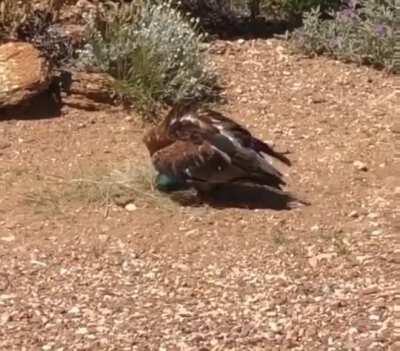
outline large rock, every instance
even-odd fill
[[[94,111],[97,110],[102,110],[112,104],[114,99],[113,96],[113,89],[114,81],[108,74],[101,73],[72,72],[69,84],[65,87],[66,93],[62,99],[63,105],[79,109]]]
[[[15,42],[0,45],[0,108],[15,106],[30,99],[35,95],[47,89],[50,83],[51,78],[49,65],[45,58],[41,57],[40,52],[29,43]]]

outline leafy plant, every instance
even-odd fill
[[[215,76],[206,69],[200,48],[202,36],[196,29],[197,24],[195,20],[186,21],[170,2],[162,3],[154,1],[139,6],[134,2],[127,4],[108,3],[102,7],[98,13],[89,18],[88,33],[88,44],[81,53],[80,58],[81,64],[87,67],[96,67],[112,75],[117,81],[116,89],[123,96],[133,101],[136,107],[148,118],[160,103],[167,103],[171,104],[185,100],[200,100],[214,95]]]
[[[245,14],[246,10],[248,10],[247,2],[242,0],[237,1],[225,0],[174,0],[173,3],[182,13],[190,14],[190,16],[198,19],[199,21],[200,28],[204,31],[211,34],[216,34],[224,36],[230,35],[234,33],[240,33],[242,24],[240,18],[240,16]]]
[[[254,16],[261,15],[270,18],[285,18],[290,20],[301,17],[303,13],[311,10],[319,6],[323,13],[332,9],[337,9],[342,0],[251,0],[247,1],[239,0],[235,0],[230,2],[236,10],[243,11],[247,11],[247,13]]]
[[[31,13],[20,23],[16,29],[16,38],[21,41],[28,42],[35,46],[48,60],[54,68],[60,68],[71,63],[74,55],[74,48],[71,40],[55,22],[55,13],[47,10],[36,9]]]
[[[310,55],[317,54],[325,54],[341,60],[373,65],[380,68],[385,68],[391,71],[399,71],[395,64],[395,48],[398,41],[396,34],[400,28],[400,20],[396,13],[396,0],[366,0],[361,3],[356,0],[350,0],[342,10],[332,14],[333,20],[322,20],[320,8],[311,11],[305,15],[303,28],[294,32],[291,39],[296,48]]]
[[[337,8],[341,2],[340,0],[280,0],[279,5],[280,11],[283,12],[284,16],[290,16],[288,17],[298,16],[302,16],[302,14],[318,7],[323,13],[331,9]]]

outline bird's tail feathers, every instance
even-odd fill
[[[256,139],[254,139],[255,149],[258,151],[273,157],[277,159],[290,167],[292,163],[285,155],[289,153],[287,152],[278,152],[274,150],[273,149],[273,148],[264,142],[260,140]]]

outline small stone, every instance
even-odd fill
[[[379,217],[379,214],[375,213],[369,213],[367,217],[371,219],[375,219]]]
[[[86,327],[83,327],[79,328],[76,332],[77,335],[84,335],[88,334],[88,329]]]
[[[282,327],[278,324],[272,321],[270,321],[269,324],[270,329],[275,333],[278,333],[282,331]]]
[[[3,294],[1,295],[0,296],[0,301],[12,300],[13,299],[16,297],[14,294]]]
[[[359,216],[359,215],[357,211],[352,211],[349,215],[349,217],[354,218],[360,217]]]
[[[80,310],[78,306],[75,306],[71,308],[68,312],[68,314],[72,315],[76,315],[76,316],[80,315]]]
[[[133,203],[127,203],[129,204],[125,205],[125,209],[130,212],[132,212],[136,210],[137,210],[137,206]]]
[[[11,242],[15,240],[15,236],[13,235],[8,235],[10,236],[1,237],[0,240],[6,242]]]
[[[240,45],[241,45],[245,43],[245,40],[244,39],[240,39],[236,42]]]
[[[356,169],[360,171],[367,171],[368,169],[368,168],[366,164],[360,161],[355,161],[353,164]]]
[[[396,195],[400,195],[400,185],[398,188],[397,186],[394,190],[394,194]]]
[[[11,319],[11,318],[10,314],[6,313],[4,313],[0,315],[0,325],[4,325],[10,321]]]
[[[35,260],[31,260],[31,264],[34,265],[42,267],[47,267],[47,264],[44,262],[39,261]]]
[[[99,235],[99,237],[100,241],[105,242],[109,239],[109,235],[103,234]]]
[[[378,230],[374,230],[371,234],[372,235],[377,236],[382,234],[383,233],[383,229],[376,229]]]
[[[320,229],[319,225],[315,225],[311,227],[311,231],[313,232],[316,232],[320,230]]]

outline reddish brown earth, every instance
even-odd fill
[[[244,124],[255,134],[275,143],[278,149],[290,149],[293,165],[289,173],[288,189],[303,196],[313,204],[309,207],[289,211],[226,209],[165,205],[166,200],[149,201],[138,196],[135,211],[100,202],[88,202],[85,194],[73,194],[72,180],[122,167],[126,161],[136,165],[147,161],[147,154],[141,142],[142,127],[135,117],[117,109],[91,113],[69,108],[60,118],[25,120],[18,117],[0,121],[0,350],[384,350],[399,350],[394,329],[396,305],[400,306],[400,154],[399,93],[396,89],[396,78],[374,70],[320,58],[308,59],[289,53],[282,42],[275,40],[259,40],[245,42],[216,42],[220,53],[211,57],[226,90],[227,104],[219,109]]]

